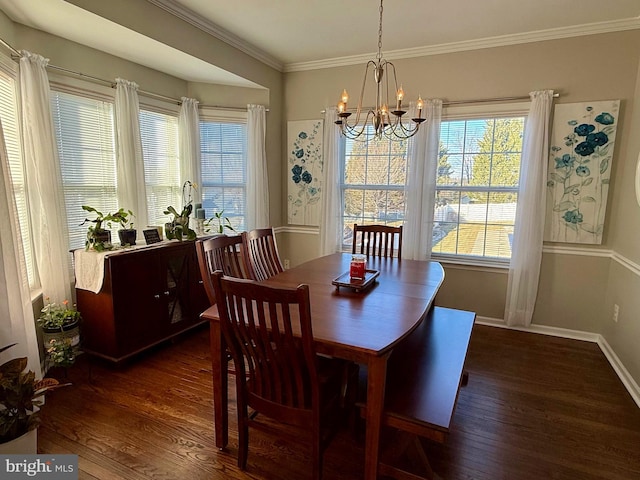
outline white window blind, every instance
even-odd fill
[[[239,232],[246,229],[245,217],[246,213],[246,127],[245,123],[230,123],[210,121],[202,121],[200,125],[201,141],[202,182],[201,189],[203,204],[207,218],[213,217],[215,213],[224,212],[224,216],[230,220],[234,228]]]
[[[26,192],[23,159],[20,141],[16,86],[16,78],[15,74],[0,68],[0,118],[2,124],[12,182],[13,192],[16,202],[17,212],[25,261],[25,265],[20,266],[25,270],[31,290],[39,285],[35,273],[31,231],[29,221],[27,196]]]
[[[117,211],[115,143],[114,136],[113,103],[97,99],[61,92],[51,91],[51,105],[58,150],[60,159],[70,243],[72,249],[84,247],[88,225],[80,225],[86,217],[95,218],[82,209],[82,205],[92,206],[104,214]],[[117,225],[112,228],[112,242],[117,243]]]
[[[140,128],[145,170],[145,180],[147,193],[148,217],[150,225],[162,225],[169,220],[163,212],[171,205],[180,210],[182,206],[181,189],[179,182],[178,136],[178,117],[146,110],[140,110]],[[135,225],[139,229],[145,229],[146,225]]]

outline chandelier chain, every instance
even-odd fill
[[[383,10],[383,0],[381,0],[380,4],[379,13],[379,22],[378,43],[378,50],[377,59],[380,60],[382,59],[382,32]]]

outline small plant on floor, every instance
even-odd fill
[[[50,339],[49,346],[47,349],[47,358],[50,366],[69,367],[75,363],[76,356],[74,347],[72,346],[71,339],[67,338],[63,339]]]
[[[37,321],[38,325],[44,329],[51,330],[58,330],[62,331],[64,328],[75,324],[81,320],[80,312],[76,310],[75,305],[70,305],[68,300],[64,300],[61,304],[51,302],[49,297],[45,297],[46,305],[42,308],[41,313]]]

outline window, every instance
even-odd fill
[[[441,126],[434,215],[432,255],[443,260],[470,261],[508,262],[510,258],[518,195],[520,164],[525,117],[521,115],[501,114],[481,117],[453,118],[443,120]],[[352,241],[352,225],[377,223],[399,225],[404,221],[405,203],[404,190],[407,172],[407,141],[400,142],[383,139],[374,139],[363,142],[346,140],[342,175],[343,225],[344,229],[343,248],[349,249]]]
[[[404,191],[407,171],[407,141],[400,142],[374,138],[364,141],[345,140],[345,152],[341,187],[343,194],[343,214],[344,234],[343,247],[349,250],[352,243],[353,224],[378,224],[401,225],[404,219],[405,199]]]
[[[181,195],[178,153],[178,116],[164,114],[146,110],[140,110],[140,128],[144,163],[149,225],[162,225],[168,220],[168,216],[163,213],[171,204],[179,209],[182,203]],[[135,225],[140,229],[144,229],[147,225]]]
[[[246,230],[245,216],[246,208],[246,122],[239,122],[201,121],[200,125],[201,145],[202,179],[201,192],[206,215],[209,219],[216,213],[222,212],[231,222],[236,231]]]
[[[28,205],[25,182],[24,166],[20,141],[17,99],[15,66],[8,65],[5,70],[3,61],[0,67],[0,117],[2,124],[10,171],[12,180],[13,192],[16,202],[18,218],[25,260],[24,266],[30,289],[37,288],[37,281],[35,272],[31,231],[29,222]]]
[[[432,254],[436,255],[466,257],[478,257],[495,260],[510,260],[517,202],[524,121],[524,117],[515,117],[471,119],[442,122],[436,188],[436,204],[434,213],[433,244]]]
[[[84,247],[86,238],[87,225],[80,226],[87,216],[81,205],[89,205],[104,213],[117,211],[116,181],[116,164],[113,113],[113,103],[106,101],[53,90],[51,96],[52,113],[61,169],[69,234],[70,248],[75,249]],[[112,241],[118,241],[115,224],[112,233]]]

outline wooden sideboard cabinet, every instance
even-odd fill
[[[76,289],[77,306],[83,317],[82,330],[82,350],[115,362],[121,361],[141,351],[205,322],[200,319],[200,315],[209,305],[199,271],[194,241],[164,243],[146,248],[119,252],[105,257],[103,288],[96,294],[88,290]]]

